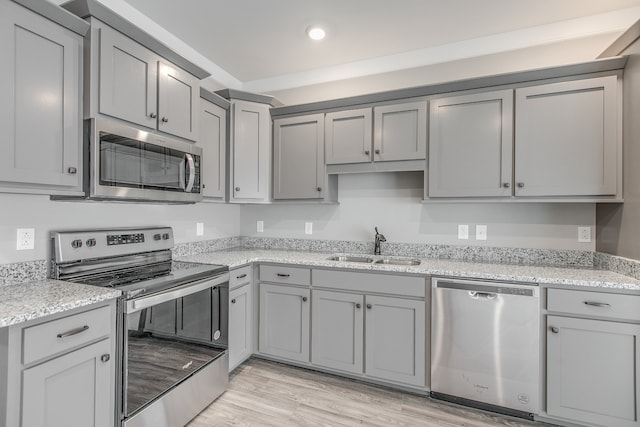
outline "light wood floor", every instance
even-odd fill
[[[485,426],[538,427],[545,425],[453,405],[428,398],[325,374],[258,359],[251,359],[231,373],[228,390],[190,423],[188,427],[231,426],[410,426],[477,427]]]

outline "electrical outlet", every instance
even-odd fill
[[[591,242],[591,228],[589,227],[578,227],[578,242],[582,242],[586,243]]]
[[[311,235],[313,231],[313,223],[311,222],[305,222],[305,234]]]
[[[34,249],[35,243],[34,245],[35,237],[35,228],[18,228],[17,231],[17,239],[16,250],[30,250]]]
[[[487,240],[487,225],[476,225],[476,240]]]
[[[264,222],[258,219],[256,228],[258,233],[260,233],[264,232]]]
[[[465,240],[469,238],[469,226],[466,224],[459,224],[458,227],[458,239],[460,239]]]
[[[196,224],[196,235],[199,236],[203,236],[204,234],[204,223],[199,222],[197,223]]]

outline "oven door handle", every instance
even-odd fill
[[[173,288],[165,292],[132,300],[126,302],[127,313],[133,313],[141,310],[150,307],[195,293],[216,286],[227,283],[229,280],[229,273],[226,273],[212,278],[208,278],[187,284],[179,287]]]

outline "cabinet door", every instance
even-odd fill
[[[200,82],[196,77],[174,65],[158,61],[158,130],[194,141],[198,139],[199,107]]]
[[[50,21],[12,2],[3,2],[0,6],[0,49],[3,53],[3,65],[0,69],[0,127],[2,131],[0,165],[0,181],[24,184],[36,184],[43,188],[61,187],[65,190],[80,190],[81,176],[81,133],[82,129],[81,78],[82,38]]]
[[[311,360],[314,365],[322,366],[347,372],[363,374],[364,319],[364,295],[352,294],[319,290],[314,290],[312,305],[312,337]]]
[[[640,336],[640,325],[554,316],[547,316],[547,411],[549,415],[568,419],[572,421],[601,425],[623,427],[639,426],[638,409],[640,409],[640,347],[638,343]]]
[[[374,139],[374,161],[420,160],[426,158],[427,136],[427,106],[426,101],[389,105],[374,108],[374,122],[375,126]]]
[[[268,105],[242,101],[233,101],[232,108],[232,130],[231,141],[232,145],[233,189],[231,193],[234,198],[245,199],[268,200],[269,196],[269,185],[271,177],[271,146],[270,142],[271,120]]]
[[[260,283],[260,317],[259,348],[261,353],[301,362],[309,362],[310,312],[310,292],[308,288],[301,288]]]
[[[582,196],[615,195],[617,188],[617,152],[618,124],[617,79],[615,75],[597,78],[535,86],[516,90],[515,143],[515,195],[520,196]]]
[[[200,126],[198,143],[201,147],[203,151],[201,164],[202,186],[202,193],[204,198],[214,198],[225,199],[226,149],[226,110],[225,110],[201,98],[200,113]]]
[[[504,90],[491,92],[431,100],[429,121],[430,127],[429,137],[428,182],[428,197],[498,197],[511,195],[513,140],[513,90]]]
[[[336,112],[326,114],[325,121],[325,136],[326,140],[325,145],[325,154],[326,164],[337,164],[370,162],[372,159],[372,112],[371,108]]]
[[[103,26],[100,30],[99,99],[99,109],[101,113],[154,129],[157,128],[157,118],[158,114],[157,105],[157,75],[159,56],[117,31]]]
[[[79,427],[94,426],[112,427],[114,423],[114,382],[112,376],[112,365],[115,359],[114,355],[110,355],[110,340],[106,339],[23,371],[22,425],[32,427],[51,426]],[[107,361],[100,360],[104,354],[109,356]]]
[[[324,114],[314,114],[314,115],[284,119],[274,120],[274,142],[273,199],[313,199],[322,198],[323,192],[322,186],[324,174]]]
[[[425,302],[421,301],[366,295],[366,321],[365,343],[365,373],[370,376],[399,383],[403,383],[421,387],[426,386],[426,337]]]
[[[252,326],[253,318],[252,314],[253,308],[252,287],[251,283],[230,291],[229,326],[229,370],[232,371],[241,363],[252,355],[253,351],[252,345],[253,339],[253,330]]]

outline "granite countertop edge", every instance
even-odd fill
[[[184,261],[227,265],[232,269],[253,263],[271,263],[342,269],[357,271],[371,271],[418,274],[488,280],[512,281],[547,286],[593,288],[611,291],[620,291],[640,294],[640,280],[607,270],[554,266],[504,264],[442,259],[410,258],[421,260],[420,265],[411,266],[335,261],[326,259],[336,253],[328,253],[256,249],[228,249],[194,255],[182,256],[177,259]],[[407,257],[365,255],[374,259],[386,258],[395,259],[407,259]],[[352,254],[360,256],[364,254]]]

